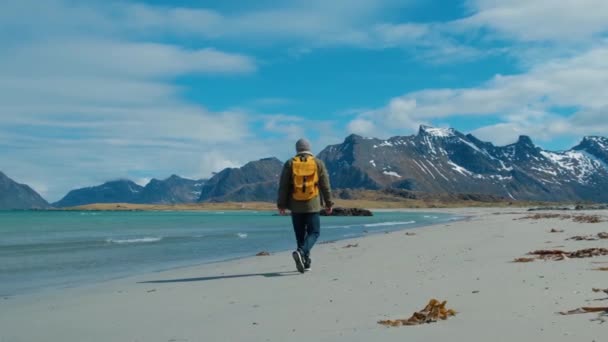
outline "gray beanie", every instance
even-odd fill
[[[296,152],[298,152],[298,153],[307,151],[310,152],[311,150],[311,146],[309,141],[303,138],[300,138],[296,143]]]

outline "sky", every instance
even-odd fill
[[[302,1],[168,0],[4,0],[0,4],[0,170],[17,181],[28,184],[50,201],[58,201],[71,189],[100,184],[105,181],[128,178],[142,185],[152,178],[163,179],[173,174],[195,179],[208,177],[226,167],[238,167],[251,160],[274,156],[284,160],[294,153],[294,142],[301,137],[308,137],[317,153],[325,146],[342,142],[350,133],[379,138],[415,134],[421,124],[453,128],[501,146],[515,142],[519,135],[529,135],[538,146],[552,150],[570,149],[586,135],[608,135],[608,0],[433,0],[308,0]]]

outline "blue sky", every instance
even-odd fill
[[[608,3],[604,0],[555,1],[545,0],[507,0],[423,1],[415,0],[193,1],[10,0],[0,3],[0,141],[0,170],[20,182],[29,184],[53,202],[73,188],[94,185],[110,179],[129,178],[143,184],[151,178],[165,178],[174,173],[191,178],[206,178],[213,172],[267,156],[289,157],[297,137],[308,136],[317,152],[327,145],[341,142],[349,133],[382,138],[414,134],[420,124],[454,128],[502,146],[515,141],[520,134],[530,135],[539,146],[555,150],[571,148],[585,135],[608,135]]]

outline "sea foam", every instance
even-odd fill
[[[106,239],[107,244],[108,243],[119,244],[128,244],[147,243],[151,243],[160,241],[164,238],[160,237],[145,237],[141,238],[121,239],[110,239],[112,238]]]
[[[403,225],[416,223],[416,221],[400,221],[396,222],[383,222],[379,223],[365,224],[364,227],[371,227],[390,226]]]

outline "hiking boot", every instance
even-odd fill
[[[292,253],[292,254],[294,261],[295,261],[297,270],[301,273],[304,273],[304,263],[303,261],[301,252],[298,250],[297,250]]]
[[[311,269],[311,258],[309,257],[305,257],[304,264],[304,270],[306,271],[310,271]]]

